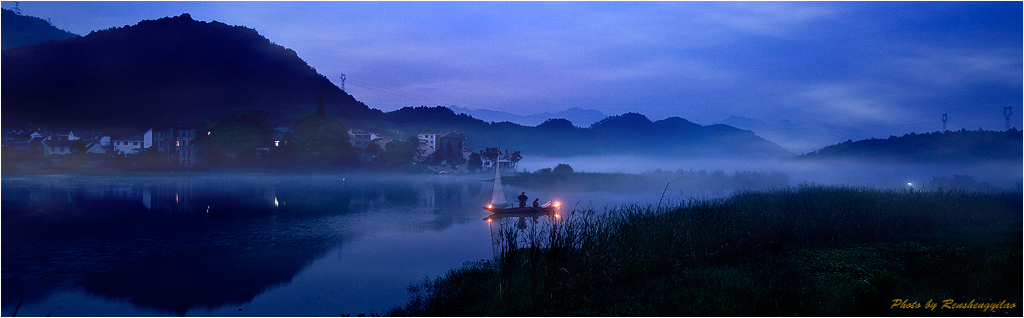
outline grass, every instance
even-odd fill
[[[505,244],[494,260],[471,263],[440,278],[410,287],[413,296],[406,305],[392,309],[390,315],[437,316],[703,316],[735,315],[752,316],[811,315],[1021,315],[1022,194],[1018,193],[929,192],[895,191],[805,185],[797,188],[739,193],[727,199],[690,201],[671,207],[625,206],[600,215],[591,210],[575,211],[540,234],[531,244]],[[969,302],[1013,302],[1018,307],[999,311],[892,308],[893,299]],[[513,227],[502,231],[507,239],[518,234]]]

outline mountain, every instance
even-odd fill
[[[510,122],[526,126],[536,126],[550,119],[565,119],[571,122],[578,127],[587,127],[607,117],[607,115],[595,110],[591,110],[575,107],[553,113],[547,112],[530,115],[518,115],[502,111],[497,111],[482,109],[472,109],[453,106],[449,108],[457,113],[465,114],[489,122]]]
[[[466,136],[468,146],[475,150],[501,145],[502,149],[519,150],[529,154],[559,157],[586,155],[621,154],[686,157],[691,156],[714,156],[775,158],[793,155],[783,148],[757,136],[752,132],[721,124],[704,126],[676,117],[653,121],[638,113],[630,113],[608,117],[586,128],[579,128],[566,119],[550,119],[534,127],[508,122],[488,123],[465,114],[456,114],[452,109],[440,107],[409,107],[384,114],[385,121],[396,126],[388,126],[388,130],[400,138],[418,133],[423,130],[457,130]]]
[[[338,88],[297,56],[296,52],[273,43],[252,29],[215,22],[194,21],[187,13],[179,16],[139,22],[135,25],[96,31],[82,37],[3,50],[2,93],[3,116],[62,126],[90,126],[97,129],[125,128],[142,129],[147,127],[190,124],[222,114],[237,113],[245,109],[264,109],[274,125],[290,125],[298,116],[313,112],[321,95],[328,115],[346,119],[349,123],[370,120],[381,115]]]
[[[997,161],[1006,160],[1019,162],[1022,157],[1022,139],[1024,135],[1020,130],[1013,129],[1005,131],[968,131],[963,129],[959,131],[936,132],[919,134],[911,133],[900,137],[892,136],[886,139],[872,139],[856,141],[849,140],[845,142],[833,145],[796,157],[800,160],[839,160],[852,159],[887,162],[916,163],[972,163],[984,161]]]
[[[838,126],[820,122],[794,122],[783,120],[770,123],[755,119],[737,116],[732,116],[724,120],[717,122],[739,128],[753,131],[766,139],[778,144],[791,151],[798,153],[804,153],[816,150],[825,146],[841,142],[847,139],[866,139],[872,137],[870,133],[860,129]]]
[[[627,153],[640,155],[774,157],[790,155],[786,150],[748,131],[725,125],[702,126],[677,117],[653,121],[640,114],[632,113],[604,118],[584,128],[562,117],[579,118],[596,116],[601,113],[576,108],[560,112],[536,115],[550,118],[530,127],[511,122],[487,122],[445,107],[409,107],[386,113],[370,108],[338,88],[297,56],[296,52],[273,43],[252,29],[215,22],[194,21],[188,14],[140,22],[135,25],[96,31],[85,36],[2,50],[2,101],[4,122],[23,121],[50,127],[139,132],[152,127],[195,124],[218,115],[236,115],[248,109],[263,110],[274,126],[291,126],[297,117],[314,112],[321,95],[327,115],[337,118],[349,128],[365,129],[403,139],[427,129],[435,131],[456,130],[465,135],[469,146],[476,150],[501,145],[503,149],[520,150],[526,154],[565,156]]]
[[[80,36],[55,27],[47,21],[40,18],[22,15],[7,9],[2,9],[2,14],[0,14],[0,38],[0,48],[5,49],[12,48],[30,44],[37,44],[49,41],[56,41]]]
[[[733,156],[737,155],[759,157],[780,157],[790,154],[787,150],[756,135],[752,132],[721,124],[702,126],[678,117],[672,117],[657,121],[651,121],[645,116],[635,113],[627,113],[622,115],[609,117],[591,126],[590,130],[595,133],[602,149],[614,149],[614,152],[622,152],[638,154],[674,155],[691,156]]]

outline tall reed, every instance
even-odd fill
[[[700,299],[730,308],[736,314],[776,315],[789,310],[810,310],[804,305],[781,306],[773,295],[788,293],[821,294],[800,286],[791,291],[756,283],[758,275],[751,268],[775,274],[767,279],[778,281],[778,286],[799,286],[793,282],[813,280],[790,260],[764,269],[771,260],[805,254],[806,250],[841,249],[858,244],[889,244],[945,235],[952,228],[1007,225],[1019,232],[1023,201],[1020,193],[978,193],[958,191],[932,192],[883,190],[836,186],[802,185],[794,188],[740,192],[727,199],[693,200],[671,206],[627,205],[602,212],[591,209],[571,211],[540,231],[528,234],[534,236],[526,245],[520,236],[528,233],[511,226],[503,232],[506,244],[494,261],[475,264],[455,272],[474,277],[479,281],[464,280],[457,291],[438,283],[428,298],[439,304],[453,293],[469,296],[458,313],[473,315],[593,315],[622,314],[637,315],[700,313],[674,310],[672,303]],[[836,293],[862,293],[894,284],[870,274],[870,285],[835,285],[831,287],[862,286],[847,290],[829,290]],[[391,314],[451,315],[455,312],[426,310],[422,303],[410,303]],[[739,295],[744,299],[767,304],[756,309],[733,307],[716,299]],[[1016,256],[1008,258],[1003,267],[1019,270],[1019,247]],[[894,253],[891,249],[870,250],[871,255]],[[638,307],[629,305],[624,295],[638,299]],[[902,248],[921,248],[927,253],[937,253],[927,248],[898,245]],[[852,303],[836,305],[840,308],[855,308]],[[726,283],[735,288],[720,288]]]

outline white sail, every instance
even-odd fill
[[[495,207],[502,207],[508,204],[504,195],[502,186],[501,181],[501,177],[499,168],[500,166],[496,159],[495,166],[495,175],[493,188],[492,195],[491,205]]]

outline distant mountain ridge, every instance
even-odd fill
[[[1003,160],[1020,162],[1024,155],[1022,144],[1024,136],[1020,130],[1013,129],[1005,131],[969,131],[962,129],[958,131],[934,132],[921,134],[911,133],[899,137],[891,136],[886,139],[870,139],[857,141],[849,140],[845,142],[825,147],[819,150],[795,157],[800,160],[846,160],[851,159],[871,161],[910,163],[971,163],[984,161]]]
[[[631,113],[603,118],[585,128],[560,117],[596,116],[599,112],[577,109],[539,116],[554,117],[534,126],[505,122],[490,123],[443,107],[409,107],[386,113],[369,107],[340,89],[298,57],[294,51],[273,43],[252,29],[218,22],[194,21],[189,14],[143,21],[135,25],[96,31],[82,37],[2,50],[2,100],[4,120],[15,119],[49,126],[101,130],[119,128],[137,131],[160,126],[193,125],[218,115],[237,114],[250,109],[264,110],[274,126],[290,126],[299,117],[316,111],[318,97],[322,96],[327,115],[337,118],[349,128],[366,129],[401,139],[428,129],[436,131],[456,130],[465,135],[467,145],[476,150],[501,145],[503,149],[519,150],[532,155],[567,156],[620,153],[669,156],[705,156],[778,157],[791,155],[787,150],[748,131],[725,125],[702,126],[677,117],[653,121],[640,114]]]
[[[465,114],[458,114],[446,107],[409,107],[384,114],[386,121],[395,126],[389,126],[389,131],[397,132],[402,136],[415,134],[424,129],[446,129],[457,130],[467,136],[467,145],[476,150],[501,145],[503,149],[519,150],[525,153],[558,157],[569,156],[613,154],[626,154],[681,157],[704,156],[778,158],[793,155],[789,151],[756,135],[752,132],[725,125],[702,126],[677,117],[654,121],[639,113],[629,113],[608,117],[586,128],[579,128],[566,119],[550,119],[534,127],[525,126],[509,122],[488,123]]]
[[[13,48],[25,45],[43,43],[49,41],[56,41],[74,37],[81,37],[79,35],[60,29],[52,25],[47,21],[40,18],[18,14],[11,10],[6,9],[2,9],[2,25],[0,25],[0,38],[2,38],[0,46],[3,49]]]
[[[463,113],[488,122],[510,122],[526,126],[536,126],[550,119],[564,119],[568,120],[578,127],[587,127],[609,116],[597,111],[575,107],[553,113],[547,112],[530,115],[518,115],[502,111],[497,111],[482,109],[472,109],[455,106],[448,107],[457,113]]]
[[[751,118],[736,116],[731,116],[727,119],[717,122],[739,128],[753,131],[766,139],[778,144],[791,151],[798,153],[805,153],[817,150],[825,146],[837,143],[847,139],[853,139],[857,140],[871,138],[871,134],[863,130],[849,127],[842,127],[820,122],[793,122],[786,120],[782,120],[770,123]]]

